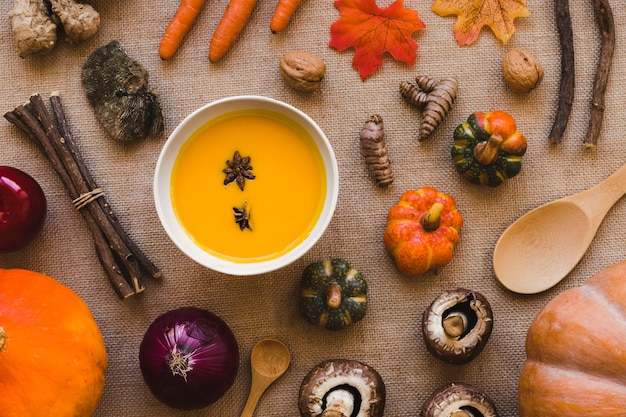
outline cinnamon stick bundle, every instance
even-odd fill
[[[106,200],[103,190],[98,187],[80,155],[71,131],[58,93],[54,92],[50,95],[51,114],[48,110],[45,103],[39,94],[32,95],[28,103],[19,106],[4,115],[7,120],[25,133],[28,138],[38,145],[49,161],[63,183],[76,208],[86,221],[93,239],[97,255],[116,294],[123,299],[145,291],[144,277],[161,278],[161,272],[138,247],[126,233]]]

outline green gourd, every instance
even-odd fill
[[[521,171],[522,163],[522,158],[527,148],[526,138],[517,129],[516,123],[513,117],[504,111],[493,111],[489,113],[474,112],[467,120],[456,128],[453,135],[454,143],[451,150],[451,154],[457,171],[466,179],[475,184],[486,185],[494,187],[500,185],[506,180],[515,176]]]
[[[315,262],[307,266],[302,273],[299,305],[300,313],[309,322],[330,330],[341,330],[363,318],[366,312],[367,302],[367,282],[361,273],[351,267],[349,263],[342,259],[336,258]]]

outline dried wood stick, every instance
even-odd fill
[[[553,143],[561,143],[567,125],[571,111],[574,97],[575,79],[573,34],[569,5],[569,0],[555,0],[556,21],[561,49],[561,75],[559,93],[559,98],[555,117],[548,140]]]
[[[34,113],[39,119],[45,129],[50,140],[75,184],[77,194],[74,199],[78,198],[82,195],[90,192],[95,188],[90,188],[83,179],[79,168],[65,144],[65,140],[59,132],[40,95],[32,95],[30,100]],[[142,292],[145,288],[141,281],[141,272],[133,253],[127,246],[110,223],[102,210],[95,205],[89,204],[84,208],[89,211],[96,220],[108,242],[118,256],[119,260],[128,276],[127,277],[135,292]]]
[[[79,152],[69,126],[61,100],[58,92],[53,92],[50,97],[51,107],[56,120],[59,131],[64,140],[64,143],[74,160],[85,182],[91,190],[98,188],[98,187],[89,170],[86,166]],[[110,222],[115,229],[117,233],[135,256],[140,266],[154,278],[161,278],[162,274],[158,268],[145,254],[128,235],[123,228],[114,212],[111,208],[104,195],[96,200],[104,213],[108,216]]]
[[[30,101],[33,112],[40,121],[45,130],[48,137],[68,172],[78,194],[73,198],[75,199],[92,191],[85,182],[75,161],[64,143],[64,139],[60,134],[40,95],[37,94],[30,97]],[[127,278],[130,282],[136,292],[140,292],[145,289],[141,281],[141,272],[133,254],[120,237],[110,223],[102,210],[98,206],[91,204],[84,206],[91,214],[97,222],[103,234],[114,251],[119,257],[124,269],[128,274]]]
[[[126,298],[145,289],[142,280],[144,271],[157,279],[162,275],[158,269],[145,255],[125,232],[91,175],[79,153],[69,127],[58,93],[53,93],[50,100],[53,111],[53,117],[48,110],[40,95],[32,95],[28,104],[19,106],[14,111],[5,113],[5,118],[21,130],[42,149],[64,184],[69,195],[74,201],[77,208],[86,220],[93,237],[97,255],[114,289],[120,298]]]
[[[605,94],[612,62],[616,38],[614,18],[611,7],[608,0],[593,0],[594,12],[601,36],[601,50],[594,81],[591,105],[591,113],[587,132],[583,142],[584,148],[591,148],[596,147],[603,120],[605,105]]]
[[[47,156],[51,163],[53,168],[65,186],[71,198],[75,195],[76,191],[70,178],[61,161],[57,155],[51,143],[44,139],[47,134],[36,118],[25,105],[19,105],[11,112],[5,114],[6,119],[24,131],[30,139],[32,139],[39,147],[42,152]]]
[[[24,132],[27,136],[37,144],[48,159],[59,177],[63,183],[70,198],[74,199],[78,194],[75,186],[57,153],[48,138],[44,129],[39,121],[29,109],[30,106],[19,105],[11,112],[7,112],[4,116],[7,120]],[[86,211],[80,211],[86,221],[93,238],[99,260],[105,271],[112,287],[119,297],[123,299],[127,298],[134,294],[135,292],[124,278],[111,249],[90,212]]]

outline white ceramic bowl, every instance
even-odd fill
[[[231,275],[253,275],[265,273],[284,267],[300,258],[321,238],[333,216],[338,196],[338,168],[333,150],[325,134],[309,116],[291,105],[270,98],[259,96],[237,96],[217,100],[198,109],[185,118],[170,135],[163,148],[157,162],[154,179],[154,197],[158,216],[166,232],[179,249],[196,262],[213,270]],[[276,112],[288,117],[308,132],[318,149],[323,160],[326,178],[326,193],[321,213],[310,233],[295,247],[274,259],[251,262],[239,262],[218,257],[199,247],[183,228],[175,213],[171,196],[171,179],[174,165],[181,148],[194,133],[212,119],[227,113],[247,109],[263,109]]]

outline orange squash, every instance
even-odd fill
[[[91,416],[95,411],[103,392],[107,365],[107,355],[102,335],[89,308],[74,291],[48,276],[39,273],[21,269],[0,269],[0,417],[66,417]]]
[[[626,261],[611,266],[590,278],[584,285],[564,291],[548,303],[534,320],[529,328],[526,339],[527,359],[520,375],[518,396],[520,417],[593,417],[626,416]]]
[[[522,158],[527,148],[527,141],[524,135],[518,131],[515,119],[508,113],[496,110],[488,113],[480,112],[473,112],[466,121],[456,127],[453,135],[454,143],[451,149],[451,153],[457,172],[474,184],[485,185],[493,187],[500,185],[506,180],[515,176],[522,170]]]
[[[428,186],[417,190],[409,190],[402,195],[398,204],[390,209],[387,216],[387,225],[383,238],[386,249],[391,253],[400,272],[405,275],[414,277],[422,274],[431,269],[443,267],[451,261],[454,248],[460,241],[459,233],[463,223],[463,217],[456,208],[455,201],[452,196],[439,192],[433,187]]]

